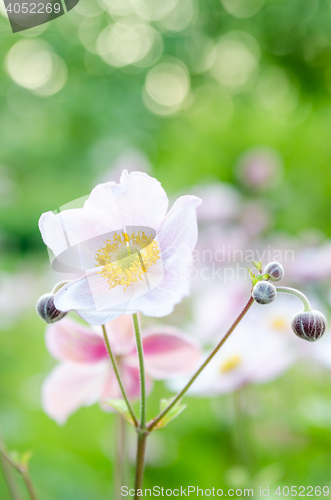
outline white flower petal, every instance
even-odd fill
[[[155,229],[166,214],[168,206],[168,199],[166,194],[159,181],[142,172],[132,172],[129,174],[125,169],[121,176],[119,185],[112,182],[99,185],[92,191],[90,197],[85,203],[85,207],[95,210],[100,210],[105,214],[109,213],[110,209],[108,202],[109,197],[107,193],[111,190],[116,207],[117,212],[120,218],[122,226],[146,226]]]
[[[39,224],[39,228],[44,242],[53,252],[57,256],[63,252],[67,251],[76,245],[84,243],[82,251],[84,259],[87,252],[92,252],[94,258],[95,252],[99,247],[95,248],[98,243],[92,244],[91,250],[89,247],[89,240],[122,229],[121,219],[118,214],[114,200],[112,210],[106,213],[86,208],[64,210],[56,214],[49,212],[45,213],[40,217]],[[111,190],[108,194],[111,200]],[[78,262],[76,268],[80,268]],[[72,259],[76,257],[74,253]]]
[[[157,233],[164,267],[164,277],[162,282],[155,288],[147,294],[135,300],[132,300],[129,306],[129,310],[138,310],[148,316],[161,317],[170,314],[176,304],[189,294],[189,273],[192,263],[192,251],[196,243],[197,237],[197,223],[196,208],[201,204],[201,200],[194,196],[181,196],[175,203],[163,221]]]
[[[196,209],[200,206],[202,202],[201,199],[195,196],[188,195],[179,197],[175,202],[173,206],[162,222],[157,231],[159,241],[163,260],[165,261],[173,255],[180,249],[184,252],[188,250],[192,252],[196,244],[198,233]]]

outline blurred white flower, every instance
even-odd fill
[[[306,353],[305,344],[293,334],[291,327],[291,321],[295,314],[302,309],[301,304],[293,297],[278,294],[276,299],[270,306],[259,306],[254,304],[248,313],[226,342],[212,361],[202,373],[189,391],[191,395],[210,396],[231,392],[249,383],[262,383],[270,381],[282,375],[298,359]],[[245,304],[250,294],[250,288],[246,286],[246,291],[240,281],[238,283],[227,286],[210,287],[197,297],[193,307],[195,315],[192,327],[196,335],[210,345],[211,339],[215,345],[224,335]],[[170,388],[176,390],[183,385],[183,379],[170,384]]]
[[[292,280],[298,283],[317,282],[329,280],[331,276],[331,241],[327,241],[322,244],[317,246],[311,246],[297,249],[295,253],[295,259],[288,267],[288,274]]]
[[[206,286],[195,293],[193,304],[193,321],[189,330],[196,336],[205,343],[213,343],[220,339],[230,325],[232,320],[239,314],[248,299],[250,291],[249,283],[239,280],[235,280],[226,285],[223,283],[210,283],[210,279]]]
[[[33,273],[22,271],[23,272],[10,273],[2,271],[0,274],[0,328],[8,328],[16,322],[23,313],[29,309],[33,310],[36,301],[36,297],[40,294],[41,284],[35,274]]]
[[[331,333],[330,328],[325,332],[323,337],[316,342],[309,344],[310,350],[307,349],[306,356],[316,361],[328,369],[331,369]]]

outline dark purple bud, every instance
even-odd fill
[[[259,281],[254,287],[252,292],[252,296],[257,303],[262,304],[268,304],[272,302],[275,298],[277,293],[276,290],[275,286],[270,283],[266,281]]]
[[[272,281],[277,281],[281,280],[284,276],[284,269],[282,265],[280,263],[276,262],[271,262],[265,267],[264,272],[265,274],[269,274],[271,282]]]
[[[55,308],[54,301],[55,295],[51,293],[48,293],[41,296],[38,300],[36,306],[36,310],[39,316],[47,323],[53,323],[62,319],[68,312],[62,312]]]
[[[318,311],[314,310],[296,314],[292,321],[291,325],[294,332],[299,338],[312,342],[318,340],[324,333],[326,329],[327,325],[327,321],[324,315]]]

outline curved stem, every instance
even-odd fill
[[[110,358],[118,383],[129,412],[136,428],[138,426],[138,422],[136,417],[131,406],[122,383],[119,372],[117,367],[115,358],[114,356],[109,342],[105,325],[102,325],[103,334],[108,354]]]
[[[291,295],[295,296],[301,300],[304,306],[304,310],[305,312],[313,310],[312,309],[310,303],[307,297],[301,292],[293,288],[287,287],[276,287],[276,291],[278,292],[291,294]]]
[[[140,330],[139,321],[137,313],[133,313],[133,320],[136,342],[139,363],[140,377],[140,423],[139,427],[141,430],[145,430],[146,422],[146,413],[147,409],[146,398],[146,382],[144,362],[143,346],[142,343]]]
[[[222,339],[217,345],[212,352],[202,364],[182,390],[178,394],[168,406],[155,418],[151,421],[147,427],[148,431],[151,432],[164,417],[182,398],[205,367],[206,367],[216,354],[242,319],[248,311],[255,300],[251,296],[248,301],[244,308]]]

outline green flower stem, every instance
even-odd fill
[[[27,469],[26,471],[22,473],[23,477],[27,490],[29,493],[31,500],[37,500],[36,492],[35,492],[29,473]]]
[[[17,464],[15,463],[1,446],[0,449],[0,453],[3,459],[17,471],[22,477],[24,481],[31,500],[37,500],[37,496],[30,477],[29,473],[28,466],[24,464]]]
[[[117,440],[116,453],[116,466],[114,472],[114,498],[117,500],[121,500],[121,487],[126,484],[126,423],[122,415],[118,414],[116,417],[116,423],[115,431]]]
[[[140,330],[139,321],[137,313],[133,313],[133,322],[136,341],[136,345],[137,349],[139,363],[140,377],[140,422],[139,426],[140,430],[145,430],[146,422],[146,413],[147,409],[146,396],[146,383],[144,361],[143,347],[142,343]]]
[[[102,325],[103,335],[107,350],[110,359],[121,391],[129,412],[134,423],[135,427],[137,427],[138,426],[138,422],[136,417],[130,404],[127,396],[117,367],[115,358],[110,345],[105,325]]]
[[[138,438],[137,441],[136,469],[135,474],[135,495],[134,499],[139,500],[138,491],[140,489],[142,489],[143,484],[144,468],[145,462],[146,442],[149,432],[145,430],[141,430],[137,429]]]
[[[146,445],[147,437],[149,433],[146,427],[146,415],[147,411],[146,392],[146,383],[144,361],[143,347],[140,330],[138,315],[136,312],[133,316],[133,320],[139,364],[140,376],[140,422],[138,428],[136,429],[137,433],[137,451],[136,460],[135,483],[135,500],[138,500],[138,490],[142,488],[143,481]]]
[[[243,318],[250,308],[254,301],[251,295],[248,301],[244,308],[222,339],[212,352],[202,364],[189,381],[168,406],[155,418],[151,421],[147,427],[147,428],[150,433],[165,416],[182,398],[191,386],[196,379],[217,353],[233,331]]]
[[[312,310],[310,303],[307,297],[301,292],[295,289],[288,287],[276,287],[276,291],[278,292],[291,294],[291,295],[295,296],[301,300],[304,306],[304,312],[307,312]]]
[[[1,454],[0,455],[0,461],[1,467],[5,481],[7,485],[10,496],[12,500],[22,500],[21,494],[18,487],[14,473],[11,467]]]

